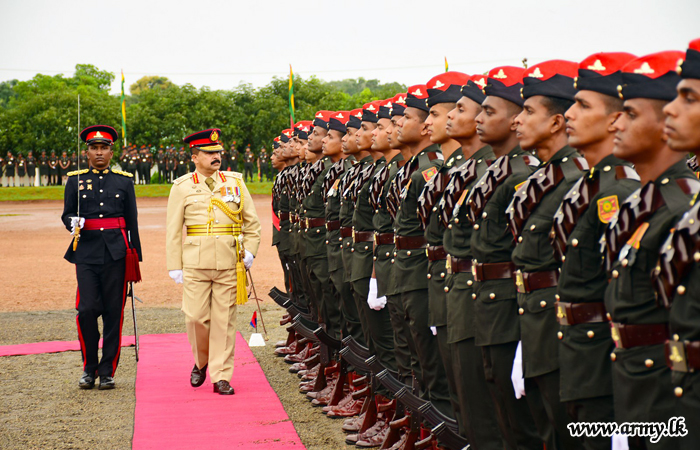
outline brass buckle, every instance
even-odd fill
[[[517,291],[517,292],[521,293],[525,293],[527,292],[524,285],[524,278],[523,274],[521,270],[516,270],[515,273],[515,283]]]
[[[671,340],[667,342],[667,358],[671,365],[671,369],[675,371],[682,372],[688,372],[687,355],[686,357],[685,346],[683,342]]]
[[[453,274],[452,269],[451,256],[449,255],[447,255],[446,262],[446,272],[449,274]]]
[[[477,265],[478,263],[476,259],[473,259],[472,262],[471,270],[472,274],[474,280],[479,281],[481,281],[477,279]]]
[[[619,324],[614,322],[611,322],[611,336],[612,338],[615,343],[616,348],[624,348],[622,341],[621,342],[620,328]]]
[[[559,302],[555,302],[556,310],[557,311],[556,316],[558,321],[560,325],[564,325],[566,326],[570,325],[567,316],[565,307]]]

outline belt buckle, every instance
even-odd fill
[[[477,275],[477,265],[478,263],[476,259],[473,259],[472,262],[471,270],[472,274],[474,280],[479,281]]]
[[[355,230],[353,226],[352,231],[352,238],[353,242],[357,242],[355,240]]]
[[[452,269],[451,256],[449,255],[447,255],[446,262],[446,270],[448,274],[453,274]]]
[[[671,364],[671,369],[675,371],[682,372],[687,372],[689,371],[687,362],[687,358],[685,350],[685,346],[683,342],[675,341],[667,341],[666,349],[667,353],[667,359]]]
[[[611,336],[613,340],[615,343],[616,348],[624,348],[622,341],[621,340],[620,327],[619,323],[611,322]]]
[[[310,229],[310,222],[309,218],[305,218],[305,222],[307,230],[309,227]]]
[[[559,302],[555,302],[556,312],[556,316],[558,321],[560,325],[564,325],[566,326],[570,325],[567,314],[566,313],[566,308]]]
[[[398,240],[399,236],[395,234],[394,235],[394,245],[397,246],[398,246]]]
[[[376,248],[379,244],[379,241],[378,234],[376,231],[373,235],[373,241]]]
[[[516,270],[515,273],[515,283],[517,291],[517,292],[521,293],[525,293],[527,292],[524,285],[524,278],[523,274],[521,270]]]

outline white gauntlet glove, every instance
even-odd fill
[[[181,270],[172,270],[168,272],[170,277],[177,284],[182,284],[183,282],[183,271]]]
[[[75,234],[75,230],[76,226],[82,229],[84,225],[85,221],[85,217],[70,217],[71,223],[71,235]]]
[[[254,260],[254,256],[250,251],[246,250],[245,251],[245,256],[243,260],[244,265],[246,269],[250,269],[252,265]]]
[[[370,278],[369,285],[369,292],[367,302],[370,307],[371,308],[378,311],[384,308],[387,301],[386,296],[384,296],[377,298],[377,282],[376,278]]]
[[[516,398],[520,399],[521,397],[526,395],[525,390],[524,377],[522,363],[522,341],[519,341],[514,360],[512,369],[511,378]]]

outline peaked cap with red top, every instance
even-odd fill
[[[190,148],[195,148],[198,150],[206,152],[215,152],[222,151],[223,147],[219,139],[221,133],[220,129],[209,129],[194,133],[184,138],[183,141],[188,144]]]
[[[483,91],[486,96],[493,96],[502,98],[519,106],[523,107],[523,98],[521,95],[521,90],[523,87],[523,76],[525,69],[521,67],[511,66],[500,66],[489,70],[487,77],[487,85],[484,87]]]
[[[523,84],[522,95],[523,99],[539,95],[569,100],[573,101],[576,91],[573,85],[573,79],[578,75],[578,64],[574,62],[562,60],[551,60],[533,66],[525,70],[523,74]]]
[[[589,90],[616,97],[618,97],[617,86],[622,84],[622,75],[621,68],[638,57],[629,53],[621,52],[613,52],[611,53],[597,53],[590,56],[585,59],[579,64],[578,75],[574,83],[574,87],[579,90]]]
[[[292,129],[283,129],[280,135],[280,138],[283,143],[287,143],[291,138],[294,134],[294,130]]]
[[[347,124],[350,117],[350,111],[336,111],[329,119],[329,130],[335,130],[345,134],[347,131],[346,123]]]
[[[428,93],[427,106],[429,108],[438,103],[453,103],[458,101],[462,96],[461,92],[462,86],[467,84],[470,78],[469,75],[459,72],[450,71],[442,73],[430,79],[426,84]]]
[[[622,68],[622,84],[617,87],[620,98],[625,100],[637,98],[644,98],[671,101],[676,97],[676,87],[681,79],[677,72],[677,67],[683,60],[685,53],[678,51],[664,51],[644,56],[631,61]]]
[[[105,125],[94,125],[86,128],[81,131],[80,136],[81,139],[88,144],[103,143],[111,146],[118,138],[118,133],[113,127]]]
[[[350,117],[346,125],[347,128],[351,128],[350,127],[358,129],[361,127],[361,123],[363,114],[363,108],[357,108],[350,111]]]
[[[398,93],[391,99],[392,105],[390,113],[390,116],[399,115],[403,115],[406,105],[407,93]]]
[[[372,123],[377,123],[378,119],[377,115],[382,102],[385,102],[382,100],[377,100],[364,104],[362,110],[362,117],[361,121],[371,122]]]
[[[486,96],[483,92],[483,88],[486,86],[487,80],[485,75],[480,74],[476,74],[471,76],[468,82],[461,89],[461,95],[470,99],[480,105],[484,100]]]
[[[429,109],[426,103],[426,99],[428,98],[428,90],[427,85],[416,85],[409,87],[407,94],[406,103],[406,108],[411,107],[423,110],[428,113]]]
[[[327,129],[328,120],[333,113],[333,111],[321,110],[315,114],[312,126],[319,126]]]
[[[314,127],[315,119],[314,122],[305,120],[297,122],[294,126],[293,134],[300,139],[307,140]],[[332,113],[329,111],[321,111],[323,112]],[[317,117],[318,116],[321,112],[317,113]],[[325,125],[322,126],[325,128]]]

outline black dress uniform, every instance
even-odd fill
[[[27,165],[27,175],[29,179],[29,186],[34,186],[35,184],[36,174],[37,162],[36,158],[32,155],[28,155],[26,159]]]
[[[244,176],[246,182],[250,178],[251,181],[254,181],[254,176],[253,171],[255,160],[255,156],[252,152],[248,146],[244,155]]]
[[[113,377],[119,361],[124,307],[126,297],[125,264],[128,245],[136,250],[141,261],[141,249],[138,228],[136,200],[131,175],[125,172],[90,168],[71,173],[66,184],[62,220],[67,229],[71,230],[71,217],[78,217],[78,196],[80,196],[80,215],[85,221],[76,250],[70,245],[64,257],[68,261],[76,265],[78,288],[76,303],[79,340],[84,364],[84,372],[102,377]],[[97,131],[116,140],[117,134],[111,127],[99,126],[87,127],[81,134],[84,141],[92,142]],[[98,342],[100,338],[97,319],[102,315],[104,340],[102,358],[98,362]]]

